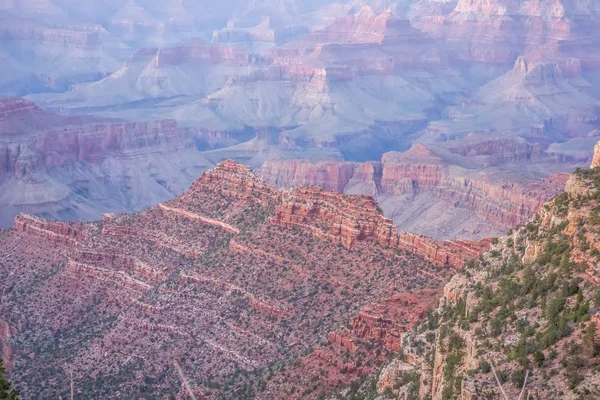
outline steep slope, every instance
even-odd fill
[[[233,162],[224,162],[201,176],[185,194],[141,213],[130,215],[107,214],[97,223],[50,222],[22,214],[16,217],[13,229],[0,232],[1,305],[0,310],[2,354],[10,368],[10,376],[26,396],[53,397],[66,394],[72,370],[77,395],[86,398],[137,398],[151,393],[162,396],[296,398],[317,396],[302,396],[308,373],[282,382],[276,374],[311,366],[322,354],[344,354],[347,345],[369,358],[369,366],[350,368],[333,358],[326,364],[332,378],[320,377],[329,391],[366,373],[381,362],[380,353],[361,342],[370,335],[368,316],[383,312],[392,325],[388,328],[386,346],[395,349],[399,335],[420,319],[438,295],[452,267],[478,255],[487,244],[450,243],[438,244],[425,238],[414,239],[409,248],[405,240],[378,211],[372,198],[340,195],[315,188],[281,192],[255,177],[249,168]],[[356,339],[340,339],[343,325],[364,306],[369,306],[353,322]],[[411,253],[422,251],[434,264]]]
[[[577,170],[567,182],[566,191],[548,203],[524,226],[493,242],[492,248],[477,261],[470,263],[447,284],[439,307],[430,320],[402,339],[405,346],[404,360],[410,363],[406,370],[421,371],[420,398],[444,399],[457,398],[504,398],[518,398],[520,391],[533,398],[590,399],[599,397],[600,391],[597,370],[600,344],[599,315],[600,297],[598,259],[600,248],[598,205],[600,173],[596,162],[590,170]],[[385,385],[395,391],[400,389],[393,379]]]

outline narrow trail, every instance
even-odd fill
[[[192,400],[197,400],[197,398],[192,391],[187,378],[184,374],[182,369],[178,362],[175,359],[173,362],[174,366],[177,371],[180,378],[182,382],[182,385]]]

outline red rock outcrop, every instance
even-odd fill
[[[420,255],[436,265],[449,265],[457,267],[461,267],[466,261],[476,258],[488,249],[491,243],[489,239],[475,242],[465,240],[437,242],[429,238],[423,236],[402,232],[399,237],[399,242],[398,246],[403,249]]]
[[[266,199],[274,200],[278,198],[279,194],[276,189],[268,185],[262,180],[255,176],[250,167],[229,160],[220,163],[213,169],[207,171],[193,184],[191,189],[182,197],[183,201],[192,199],[196,192],[202,192],[207,187],[218,187],[221,192],[227,195],[232,196],[238,199],[243,199],[261,203]]]
[[[305,185],[322,187],[328,190],[338,192],[343,192],[350,180],[354,175],[356,164],[333,161],[312,162],[304,160],[288,160],[284,161],[267,161],[257,172],[257,176],[263,178],[270,184],[277,187],[286,188],[300,187]]]
[[[353,353],[357,351],[358,348],[353,339],[349,337],[344,336],[336,332],[330,332],[328,335],[328,339],[331,343],[347,350]]]
[[[241,369],[249,371],[282,362],[294,374],[290,378],[300,385],[313,374],[296,372],[320,370],[312,367],[331,359],[336,365],[323,366],[332,373],[323,383],[330,391],[362,374],[370,373],[381,360],[362,344],[378,339],[377,350],[398,349],[399,329],[405,329],[422,314],[417,303],[411,316],[401,296],[360,312],[351,331],[338,330],[353,316],[349,312],[355,304],[377,304],[395,292],[402,293],[443,287],[446,271],[411,253],[399,251],[393,244],[399,239],[392,223],[381,215],[372,197],[348,196],[313,187],[288,191],[274,189],[255,176],[249,168],[228,160],[199,177],[188,192],[168,202],[136,214],[106,214],[101,222],[85,223],[49,222],[21,215],[16,220],[14,229],[0,231],[0,273],[4,276],[0,320],[28,328],[12,332],[13,356],[11,379],[26,393],[56,393],[57,387],[68,387],[68,378],[45,373],[57,361],[55,346],[41,346],[67,330],[72,333],[61,338],[60,346],[73,355],[71,363],[81,374],[81,388],[90,376],[110,376],[111,367],[122,365],[120,396],[138,398],[149,384],[159,394],[163,379],[157,376],[157,384],[143,379],[164,366],[164,360],[176,360],[195,383],[207,378],[220,384]],[[200,397],[216,392],[217,388],[200,383],[190,389]],[[306,348],[315,348],[327,337],[335,345],[305,357]],[[114,395],[90,387],[85,392],[93,397],[110,398]],[[361,367],[356,359],[340,358],[347,350],[367,359]],[[248,380],[240,375],[233,384],[238,391]],[[128,358],[144,357],[144,363],[126,364]],[[219,389],[226,398],[237,396],[226,389]],[[264,392],[268,393],[279,380],[275,379]],[[290,357],[300,360],[298,364],[288,364]],[[198,360],[197,367],[184,360]]]
[[[397,246],[397,231],[391,221],[382,216],[373,198],[366,196],[347,196],[326,191],[316,187],[310,187],[294,190],[290,194],[276,210],[275,215],[271,220],[273,224],[303,229],[320,238],[327,238],[349,249],[353,249],[358,241],[371,239],[385,246]]]
[[[314,187],[293,190],[275,210],[275,216],[270,220],[273,224],[301,229],[319,238],[326,238],[352,250],[360,241],[371,240],[383,245],[402,249],[422,256],[434,264],[461,267],[467,260],[475,258],[489,247],[489,239],[479,242],[463,241],[453,242],[449,241],[437,242],[429,238],[404,232],[399,234],[392,221],[384,217],[373,198],[368,196],[349,196],[330,192]]]
[[[439,291],[432,290],[413,293],[403,293],[395,295],[385,301],[363,308],[358,315],[350,320],[350,325],[354,336],[364,339],[371,339],[381,343],[386,348],[397,353],[402,347],[402,333],[409,331],[417,322],[421,321],[425,315],[436,303],[439,297]]]
[[[43,238],[53,243],[73,245],[82,240],[85,240],[86,236],[83,232],[78,229],[76,225],[62,222],[57,222],[47,221],[30,215],[20,214],[15,218],[14,225],[14,229],[24,232],[31,235]]]
[[[146,148],[151,149],[170,148],[174,146],[183,148],[192,146],[192,142],[178,130],[177,124],[173,119],[163,121],[104,124],[49,131],[34,140],[33,148],[45,167],[57,167],[82,162],[98,164],[108,157],[129,152],[139,152]]]

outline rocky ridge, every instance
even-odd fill
[[[184,372],[195,395],[213,398],[251,391],[261,398],[272,398],[275,393],[311,398],[320,391],[304,392],[319,363],[331,373],[320,389],[330,391],[365,373],[372,373],[385,355],[404,346],[398,338],[426,314],[453,268],[433,264],[418,256],[419,248],[402,252],[395,227],[379,213],[372,198],[353,197],[312,188],[284,191],[268,186],[247,167],[229,160],[204,173],[184,195],[138,214],[106,214],[101,222],[85,223],[54,222],[19,214],[12,229],[0,232],[0,267],[7,278],[1,285],[2,356],[10,367],[11,377],[24,392],[54,396],[68,391],[68,375],[57,372],[65,363],[73,367],[78,396],[138,396],[148,390],[181,396],[178,369]],[[453,247],[441,244],[432,258],[446,265],[456,260],[439,256]],[[287,364],[293,379],[273,379],[281,364]],[[476,256],[482,248],[474,246],[456,257]],[[106,380],[120,386],[119,395],[107,391]],[[349,349],[368,364],[362,365],[345,352]],[[346,332],[342,326],[349,320],[352,331]],[[60,347],[50,339],[60,337]],[[134,358],[141,357],[146,361],[139,364]]]
[[[513,230],[506,236],[494,240],[490,250],[471,262],[446,285],[438,309],[429,317],[429,321],[404,336],[404,358],[422,378],[418,398],[502,398],[503,392],[508,396],[517,396],[523,391],[536,398],[592,399],[599,395],[600,387],[596,378],[599,342],[598,308],[600,299],[598,257],[600,246],[597,225],[599,182],[598,167],[594,161],[589,170],[577,170],[570,178],[565,192],[543,206],[526,226]],[[382,384],[398,394],[400,380],[392,381],[382,376]],[[384,372],[388,376],[406,368],[392,363]]]

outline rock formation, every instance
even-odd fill
[[[305,381],[312,378],[312,362],[320,362],[332,375],[320,378],[324,389],[333,390],[380,365],[378,354],[399,351],[403,346],[400,336],[414,325],[433,306],[450,269],[437,266],[414,254],[397,250],[398,234],[390,221],[381,216],[373,199],[366,196],[347,196],[317,188],[277,190],[256,177],[248,167],[228,160],[201,175],[186,194],[137,214],[106,214],[100,222],[84,223],[53,222],[22,214],[16,218],[13,229],[0,231],[0,273],[7,278],[0,282],[0,340],[3,358],[11,364],[10,376],[25,396],[59,393],[69,386],[68,375],[48,373],[66,360],[76,370],[75,385],[83,396],[109,398],[138,397],[150,387],[154,393],[170,393],[169,379],[180,379],[172,366],[176,361],[190,381],[190,391],[197,396],[236,396],[249,387],[262,388],[265,398],[307,387]],[[261,376],[272,364],[286,364],[291,378],[268,383]],[[345,348],[368,361],[368,366],[359,366],[357,360],[343,360]],[[235,374],[239,370],[256,372],[258,378]],[[328,337],[332,347],[318,345]],[[98,376],[107,384],[94,385]],[[347,322],[352,330],[347,334],[343,327]],[[365,341],[374,341],[374,346],[365,346]],[[112,389],[119,384],[118,395]]]
[[[568,175],[553,175],[546,178],[522,182],[511,182],[497,172],[497,165],[519,164],[538,156],[533,146],[509,140],[498,139],[480,142],[466,143],[447,149],[437,148],[438,154],[424,145],[417,145],[407,152],[385,154],[381,163],[370,162],[362,164],[324,161],[313,163],[301,160],[267,161],[258,173],[265,181],[278,187],[289,188],[307,185],[317,185],[327,189],[350,194],[366,194],[374,196],[387,216],[391,217],[399,228],[434,235],[438,238],[447,237],[450,231],[461,232],[455,236],[478,239],[488,236],[492,232],[504,230],[526,222],[544,202],[562,190]],[[454,218],[445,219],[428,215],[429,209],[417,210],[423,213],[423,219],[433,219],[428,225],[415,218],[414,202],[428,202],[429,208],[456,214]],[[490,171],[489,175],[481,172],[479,168],[463,168],[466,162],[477,163]],[[466,219],[462,210],[470,212]],[[487,223],[487,229],[482,228]]]
[[[168,199],[184,190],[193,180],[192,175],[207,167],[209,163],[195,156],[196,150],[195,140],[199,137],[198,132],[180,129],[175,121],[133,122],[106,120],[95,117],[69,117],[42,111],[29,101],[21,99],[5,99],[0,102],[0,189],[2,187],[0,225],[7,226],[18,212],[71,219],[98,219],[103,211],[122,211],[139,209]],[[177,154],[181,161],[174,164],[169,160]]]
[[[597,363],[596,338],[598,333],[596,308],[591,306],[599,291],[600,276],[597,255],[599,250],[597,193],[598,189],[598,170],[576,170],[565,192],[544,205],[526,225],[494,241],[490,249],[463,271],[454,276],[445,287],[436,316],[403,337],[405,354],[404,358],[423,375],[420,379],[432,382],[431,386],[422,387],[419,398],[439,399],[455,395],[461,398],[483,398],[497,395],[499,390],[492,368],[510,379],[500,385],[508,397],[528,392],[543,398],[577,399],[581,390],[597,396],[593,367]],[[424,352],[434,362],[431,370],[421,367]],[[548,381],[546,373],[557,368],[563,368],[565,372]],[[587,189],[573,191],[575,186]],[[554,357],[560,352],[562,357]]]
[[[594,154],[592,162],[590,168],[592,168],[592,169],[600,166],[600,143],[594,147]]]
[[[296,227],[321,239],[329,239],[349,249],[354,249],[359,241],[372,240],[382,245],[402,249],[422,256],[429,261],[437,265],[447,265],[459,267],[466,261],[479,255],[490,242],[483,241],[478,243],[465,241],[455,242],[437,242],[429,238],[404,232],[400,233],[390,220],[384,217],[373,198],[368,196],[350,196],[329,192],[317,187],[295,189],[283,198],[283,202],[275,209],[275,215],[271,220],[273,224],[289,227]]]

